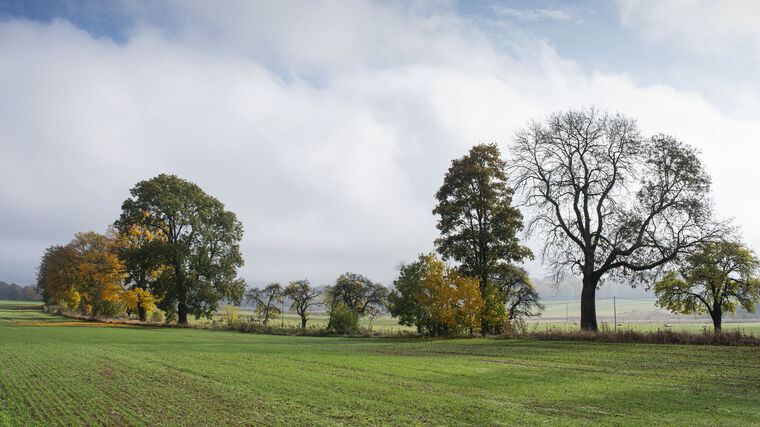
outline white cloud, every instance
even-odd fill
[[[246,231],[242,247],[246,263],[242,275],[251,280],[292,280],[306,276],[319,283],[350,269],[390,284],[396,263],[431,249],[434,237],[433,196],[451,159],[463,155],[473,143],[496,141],[505,152],[515,130],[529,119],[572,106],[595,104],[638,117],[645,132],[670,132],[704,150],[722,212],[737,216],[755,247],[760,248],[760,226],[754,226],[755,199],[746,197],[739,183],[757,182],[760,174],[751,163],[760,150],[750,136],[760,134],[760,124],[731,119],[709,105],[698,93],[682,93],[664,86],[638,87],[625,75],[590,73],[559,55],[544,42],[522,40],[501,51],[474,26],[445,9],[426,10],[355,1],[336,18],[334,3],[306,3],[308,8],[325,7],[320,13],[285,13],[247,2],[214,12],[207,3],[194,4],[172,15],[188,17],[170,31],[144,19],[123,46],[95,38],[61,20],[48,25],[16,21],[0,22],[0,142],[0,178],[7,184],[0,188],[0,252],[14,257],[0,257],[0,278],[30,283],[42,250],[49,244],[66,242],[75,231],[101,230],[118,216],[121,203],[134,183],[162,172],[175,173],[194,182],[226,204],[243,221]]]
[[[515,18],[522,21],[530,22],[534,22],[548,20],[558,20],[562,21],[571,20],[572,16],[567,11],[560,9],[545,9],[541,8],[535,9],[518,9],[506,7],[495,7],[494,9],[496,13],[502,16]]]
[[[760,27],[757,22],[760,11],[760,2],[753,0],[725,0],[721,1],[703,0],[618,0],[621,20],[623,24],[634,29],[642,36],[647,39],[660,42],[674,42],[695,52],[703,54],[739,54],[760,57]]]

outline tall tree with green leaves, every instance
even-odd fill
[[[416,262],[402,264],[399,268],[399,276],[394,282],[394,288],[390,293],[388,297],[389,308],[390,314],[398,320],[399,324],[407,326],[415,326],[418,333],[422,333],[433,328],[429,328],[431,320],[428,308],[422,305],[419,301],[418,297],[422,291],[421,282],[421,278],[426,269],[428,256],[420,253]]]
[[[756,305],[760,300],[760,261],[752,251],[740,243],[730,242],[712,242],[701,245],[699,251],[687,257],[679,270],[668,272],[664,278],[655,283],[654,291],[658,299],[657,304],[665,309],[682,314],[707,313],[711,316],[715,331],[721,331],[722,317],[727,311],[733,313],[740,306],[749,311],[754,311]]]
[[[466,275],[479,278],[481,294],[486,294],[494,276],[527,258],[532,258],[532,252],[520,243],[517,234],[523,227],[523,217],[519,210],[512,205],[513,188],[508,187],[505,162],[501,159],[498,147],[494,144],[480,144],[471,148],[466,156],[454,160],[444,177],[444,183],[435,195],[438,202],[432,213],[439,216],[437,227],[442,235],[435,242],[437,250],[445,259],[453,259],[459,263],[459,271]],[[481,329],[485,334],[493,329],[485,317]]]
[[[115,226],[121,233],[138,225],[154,235],[161,235],[163,239],[148,247],[156,252],[161,264],[166,266],[152,286],[155,294],[162,298],[158,306],[171,316],[176,315],[180,324],[187,324],[189,315],[210,317],[218,308],[219,301],[226,300],[239,303],[245,289],[244,281],[236,277],[238,268],[244,264],[238,246],[243,233],[242,225],[233,213],[224,209],[224,205],[214,197],[208,195],[197,185],[173,175],[162,174],[149,180],[141,181],[130,190],[131,197],[122,204],[122,213]]]

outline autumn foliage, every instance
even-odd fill
[[[66,246],[55,245],[48,248],[43,255],[38,273],[37,288],[47,303],[64,305],[71,310],[77,310],[83,314],[108,317],[115,317],[127,311],[135,311],[142,306],[147,312],[154,309],[157,298],[146,289],[130,288],[126,266],[118,254],[129,241],[110,228],[105,235],[93,232],[77,233]]]

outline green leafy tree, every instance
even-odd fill
[[[438,252],[446,259],[453,259],[459,263],[458,270],[465,275],[480,278],[480,293],[486,293],[494,276],[513,265],[533,256],[531,250],[520,244],[517,234],[523,227],[522,215],[519,210],[511,205],[513,190],[507,185],[506,164],[500,157],[499,148],[494,144],[480,144],[471,148],[467,155],[453,161],[444,178],[443,184],[435,196],[438,202],[433,212],[439,219],[437,226],[442,236],[435,241]],[[489,318],[483,317],[482,333],[493,331],[493,324],[489,325]]]
[[[510,322],[516,319],[538,316],[546,307],[540,302],[540,298],[527,273],[523,268],[511,267],[500,272],[494,279],[494,286],[496,290],[495,296],[505,305],[507,318]]]
[[[308,310],[319,303],[316,299],[323,293],[318,290],[312,289],[308,280],[304,279],[305,280],[292,281],[284,290],[283,295],[291,299],[292,301],[290,309],[297,312],[301,319],[301,327],[305,329],[308,318]]]
[[[421,277],[425,270],[427,257],[426,255],[419,255],[418,260],[412,263],[406,264],[402,264],[399,269],[399,276],[394,282],[394,288],[388,296],[389,310],[392,316],[398,319],[399,324],[407,326],[416,326],[418,333],[423,333],[430,328],[429,325],[431,321],[428,309],[419,302],[418,295],[422,292],[421,283]]]
[[[137,183],[130,191],[132,197],[123,202],[121,216],[115,225],[118,230],[125,231],[137,225],[154,235],[163,236],[156,244],[159,248],[149,245],[151,251],[155,249],[160,264],[166,266],[152,285],[154,294],[162,298],[158,305],[171,318],[176,314],[179,324],[187,324],[188,315],[210,317],[218,308],[219,301],[226,300],[238,304],[242,298],[245,287],[244,280],[236,278],[238,268],[244,264],[238,246],[244,230],[234,213],[225,210],[222,203],[205,193],[197,185],[172,175],[162,174],[154,178]]]
[[[334,286],[330,286],[325,289],[326,301],[331,307],[342,305],[348,307],[356,312],[360,316],[377,313],[387,307],[388,289],[381,285],[359,274],[348,272],[338,277]]]
[[[581,307],[581,329],[598,331],[595,302],[596,291],[606,277],[617,275],[638,282],[648,282],[662,270],[702,242],[713,240],[727,232],[727,225],[713,221],[709,195],[710,179],[695,149],[669,136],[659,135],[646,139],[641,136],[635,121],[621,115],[608,115],[591,108],[553,114],[544,121],[534,121],[516,134],[510,174],[534,215],[527,229],[545,241],[543,254],[559,277],[567,271],[582,276]]]
[[[657,305],[674,312],[686,314],[699,313],[707,313],[711,316],[715,331],[721,331],[722,315],[727,312],[734,314],[737,307],[741,306],[748,311],[753,311],[760,298],[760,280],[758,273],[760,262],[753,252],[738,242],[714,242],[701,245],[699,250],[686,258],[680,271],[671,271],[654,284],[654,292],[658,298]]]
[[[75,286],[78,279],[79,254],[73,247],[69,246],[54,245],[47,248],[42,257],[38,270],[36,287],[46,304],[65,305],[72,310],[76,309],[80,303],[81,297]]]
[[[280,283],[274,282],[261,289],[257,288],[251,289],[245,294],[247,301],[255,305],[257,313],[264,317],[263,323],[266,327],[270,318],[277,317],[282,313],[278,305],[282,303],[283,299],[283,289]]]

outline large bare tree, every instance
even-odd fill
[[[715,239],[726,230],[725,225],[713,221],[709,193],[711,181],[694,149],[670,136],[658,135],[648,138],[642,137],[634,120],[618,114],[613,115],[589,108],[552,114],[543,121],[533,121],[517,133],[512,151],[515,160],[510,170],[515,186],[533,212],[527,231],[544,239],[543,257],[558,274],[569,271],[582,276],[581,311],[581,328],[587,330],[597,330],[595,294],[605,277],[612,275],[642,279],[650,276],[703,242]]]

